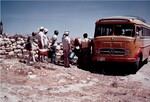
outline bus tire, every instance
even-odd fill
[[[141,59],[141,57],[139,55],[136,61],[136,62],[133,63],[132,72],[133,74],[137,74],[136,73],[140,67],[142,62]]]
[[[144,61],[144,64],[147,64],[148,63],[148,59],[147,57]]]
[[[97,62],[93,61],[95,62],[92,62],[92,71],[95,73],[97,70],[97,66],[98,68]]]
[[[100,68],[102,68],[101,63],[102,62],[96,62],[96,61],[92,63],[92,71],[95,73],[101,72],[102,69]]]

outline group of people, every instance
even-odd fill
[[[88,39],[88,34],[86,33],[83,34],[83,39],[77,38],[74,39],[73,43],[72,44],[71,39],[69,36],[70,32],[69,31],[65,31],[62,37],[63,52],[64,58],[63,56],[64,63],[64,67],[70,67],[70,57],[71,53],[74,53],[78,58],[77,64],[80,66],[89,67],[90,62],[91,50],[91,41],[92,40]],[[48,31],[49,30],[43,27],[40,27],[38,33],[32,32],[32,35],[28,37],[27,42],[25,47],[27,50],[29,54],[28,61],[29,63],[32,59],[33,62],[36,62],[34,52],[33,46],[38,46],[40,52],[40,49],[45,49],[46,52],[44,53],[47,53],[47,49],[50,49],[51,51],[51,63],[56,64],[56,54],[58,43],[58,36],[59,32],[58,30],[54,30],[54,35],[53,35],[50,40],[47,35]],[[38,61],[40,61],[44,62],[47,56],[41,56],[39,53],[38,56]],[[48,42],[52,41],[51,42],[51,43]]]
[[[29,54],[28,58],[27,60],[29,64],[30,62],[31,61],[36,62],[35,57],[34,50],[33,52],[34,48],[33,46],[37,46],[35,47],[38,48],[38,61],[44,62],[46,61],[46,57],[48,56],[41,55],[40,52],[40,51],[44,51],[44,53],[47,53],[47,50],[50,48],[52,50],[52,54],[51,61],[53,63],[55,63],[56,55],[57,39],[57,37],[59,33],[56,29],[54,32],[54,34],[51,39],[49,39],[47,33],[48,35],[48,29],[43,27],[40,27],[38,32],[36,33],[37,32],[32,32],[32,35],[30,36],[28,36],[27,41],[25,46],[25,50],[26,48]],[[52,41],[51,44],[51,46],[49,42]]]
[[[71,60],[74,56],[75,54],[78,57],[77,64],[79,67],[86,68],[90,68],[91,66],[91,55],[92,47],[92,43],[91,39],[88,38],[88,34],[86,33],[83,34],[83,39],[77,38],[74,39],[73,44],[71,43],[71,39],[69,37],[69,31],[65,31],[65,33],[63,35],[62,40],[64,55],[64,66],[66,67],[70,67],[70,58]],[[74,53],[73,55],[71,54]]]
[[[92,40],[88,38],[88,34],[86,32],[85,34],[84,32],[83,37],[82,39],[76,38],[74,41],[74,50],[73,51],[78,58],[78,59],[77,63],[79,67],[86,68],[86,69],[91,67],[91,62],[92,48],[93,44],[92,46]]]

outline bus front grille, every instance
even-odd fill
[[[100,54],[105,54],[118,55],[124,55],[125,53],[125,49],[100,49],[99,53],[100,51]]]

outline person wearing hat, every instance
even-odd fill
[[[44,47],[43,37],[44,35],[44,27],[40,27],[39,29],[38,36],[38,43],[39,49],[43,49]]]
[[[38,45],[39,49],[44,49],[44,34],[45,36],[44,31],[44,27],[42,25],[39,29],[38,35],[37,40],[38,38]],[[42,57],[39,53],[38,55],[38,59],[39,61],[43,61],[43,55]]]
[[[64,67],[70,67],[69,56],[71,49],[71,39],[69,37],[69,31],[65,31],[64,34],[64,38],[62,40],[63,47],[64,55]]]
[[[46,27],[44,30],[43,41],[44,45],[44,49],[47,49],[48,47],[48,35],[47,37],[48,29]]]
[[[52,51],[52,55],[51,62],[55,64],[56,64],[56,54],[57,42],[59,31],[58,30],[54,30],[54,34],[51,39],[52,40],[51,47]]]

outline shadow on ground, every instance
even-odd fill
[[[142,64],[140,68],[134,73],[132,72],[132,68],[131,64],[123,63],[102,63],[98,65],[94,67],[93,68],[93,64],[91,67],[87,68],[86,69],[83,65],[82,67],[80,66],[77,67],[79,68],[86,71],[90,71],[92,73],[100,74],[112,76],[126,76],[132,74],[136,74],[139,70],[140,69],[142,68],[144,64]]]

